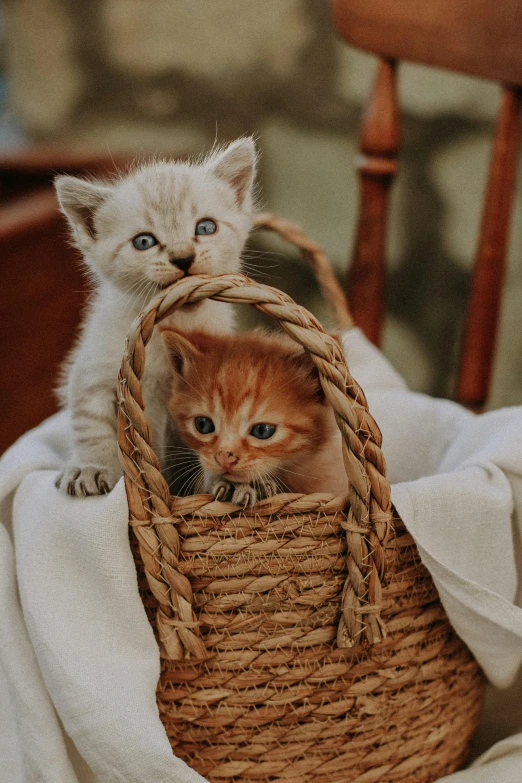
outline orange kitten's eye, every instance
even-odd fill
[[[207,434],[211,433],[215,431],[215,427],[213,422],[209,417],[199,416],[194,419],[194,423],[197,431],[203,434]]]
[[[274,434],[276,430],[276,426],[269,424],[261,423],[253,426],[249,433],[253,436],[258,439],[266,439],[270,438]]]
[[[217,225],[212,219],[206,218],[201,220],[196,224],[195,231],[195,235],[207,235],[214,234],[217,229]]]

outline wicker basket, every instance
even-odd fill
[[[428,572],[421,563],[413,541],[391,505],[379,430],[369,413],[364,394],[349,373],[341,349],[311,314],[280,292],[237,274],[213,278],[189,276],[163,292],[135,323],[128,340],[119,380],[119,437],[141,593],[160,646],[162,662],[157,698],[159,711],[174,752],[211,781],[313,783],[429,783],[463,765],[481,706],[482,676],[475,660],[450,626]],[[310,352],[343,436],[343,455],[350,484],[347,496],[283,494],[263,501],[248,512],[205,495],[172,499],[153,450],[140,389],[146,346],[156,324],[182,305],[210,297],[226,302],[246,302],[275,317],[287,333]]]

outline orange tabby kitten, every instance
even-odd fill
[[[181,439],[199,460],[199,489],[212,493],[215,498],[246,506],[280,491],[346,493],[348,486],[343,464],[340,435],[333,414],[325,399],[316,369],[308,355],[288,338],[259,331],[238,335],[211,335],[200,332],[183,332],[166,326],[162,331],[174,369],[173,389],[168,406]],[[196,476],[188,480],[188,490],[196,486]]]

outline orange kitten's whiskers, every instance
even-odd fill
[[[203,470],[199,469],[192,473],[188,478],[182,485],[179,491],[180,495],[186,494],[190,494],[189,489],[195,489],[198,484],[201,480],[203,476]]]
[[[302,473],[301,472],[293,471],[287,468],[281,467],[278,469],[282,471],[282,472],[287,473],[298,476],[308,479],[318,479],[319,477],[315,475]]]
[[[267,470],[266,473],[267,477],[273,481],[278,487],[280,492],[288,492],[288,487],[279,475],[273,471]],[[281,470],[281,468],[278,469]]]

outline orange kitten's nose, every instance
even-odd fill
[[[227,451],[220,451],[215,454],[215,459],[219,466],[225,471],[236,465],[238,461],[238,457],[231,452]]]

